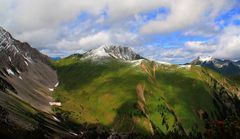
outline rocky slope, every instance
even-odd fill
[[[7,31],[0,27],[0,59],[1,57],[0,66],[0,76],[1,82],[4,82],[4,86],[6,86],[8,90],[8,93],[11,93],[20,99],[30,104],[34,107],[43,111],[47,112],[51,111],[49,103],[52,99],[50,96],[52,88],[54,88],[58,81],[56,72],[48,65],[50,59],[46,56],[40,53],[36,49],[29,47],[31,46],[27,43],[16,40]],[[5,89],[1,91],[6,91]]]
[[[33,48],[27,43],[21,42],[13,38],[9,32],[0,27],[0,134],[1,138],[51,138],[55,135],[64,137],[66,136],[70,137],[73,135],[65,127],[60,124],[58,120],[53,118],[51,107],[48,103],[54,100],[51,96],[53,88],[55,87],[58,81],[56,72],[49,66],[50,59]]]

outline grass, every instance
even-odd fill
[[[190,69],[180,69],[176,66],[170,66],[162,65],[157,67],[156,76],[153,77],[152,63],[145,60],[145,65],[151,73],[145,73],[143,69],[139,66],[133,66],[129,63],[116,60],[109,60],[108,62],[100,64],[87,60],[82,60],[80,56],[75,55],[58,61],[54,63],[54,68],[56,68],[59,76],[60,82],[59,87],[55,90],[54,95],[55,99],[62,102],[62,110],[70,112],[70,119],[77,123],[87,123],[92,124],[97,123],[105,125],[118,131],[127,132],[132,131],[149,134],[153,132],[161,134],[166,134],[171,131],[177,130],[188,133],[194,130],[203,131],[204,127],[204,121],[198,116],[197,111],[202,110],[209,114],[217,111],[216,107],[213,102],[212,90],[210,88],[211,80],[209,76],[202,71],[211,73],[213,77],[222,82],[221,76],[205,69],[195,66]],[[136,91],[136,86],[140,83],[145,86],[145,95],[146,103],[143,105],[146,111],[145,113],[138,109],[137,105],[138,99]],[[217,115],[212,115],[210,119],[216,119]]]

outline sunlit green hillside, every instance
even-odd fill
[[[65,117],[77,123],[100,124],[120,132],[134,132],[148,134],[166,134],[170,132],[176,132],[186,134],[205,131],[206,122],[220,120],[227,116],[229,113],[236,112],[235,105],[235,93],[238,91],[228,83],[225,78],[216,73],[198,66],[187,66],[165,65],[158,64],[147,60],[138,60],[139,64],[132,62],[123,61],[109,58],[103,62],[100,62],[82,59],[80,55],[74,55],[55,62],[54,66],[57,70],[59,77],[60,83],[59,87],[54,91],[54,98],[62,103],[62,107],[55,108],[55,112],[60,115],[61,111]]]

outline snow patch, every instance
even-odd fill
[[[20,74],[21,73],[17,68],[16,71]]]
[[[19,75],[19,79],[23,80],[24,79],[20,76]]]
[[[60,122],[60,120],[54,116],[51,117],[55,120],[55,121]]]
[[[61,106],[61,102],[49,102],[49,105],[52,106]]]
[[[54,88],[49,88],[48,87],[49,91],[54,91]]]
[[[27,57],[23,55],[22,55],[24,59],[31,63],[33,63],[33,62],[32,58],[27,56]]]
[[[59,83],[60,82],[57,82],[54,87],[58,87]]]
[[[9,75],[12,74],[10,75],[15,75],[13,71],[10,69],[8,69],[6,70]]]
[[[27,61],[24,61],[27,66],[28,66],[28,65]]]
[[[79,135],[73,132],[69,131],[69,133],[75,136],[77,136]]]
[[[10,55],[8,58],[10,62],[12,61]]]

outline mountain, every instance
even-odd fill
[[[103,126],[96,124],[79,124],[69,120],[65,120],[69,112],[58,109],[61,107],[61,103],[57,99],[52,97],[54,89],[59,85],[57,71],[53,69],[53,60],[47,56],[42,54],[37,50],[31,47],[28,43],[19,41],[13,38],[11,34],[1,27],[0,28],[0,101],[0,138],[23,139],[28,138],[32,139],[39,138],[102,138],[114,138],[120,135]],[[125,48],[123,53],[121,49],[121,54],[125,54]],[[130,54],[133,58],[136,55]]]
[[[56,72],[49,66],[50,59],[46,56],[42,54],[35,49],[30,47],[29,43],[23,43],[14,39],[10,34],[2,28],[0,28],[0,55],[1,59],[0,66],[0,77],[2,81],[4,81],[12,86],[10,90],[14,93],[15,96],[24,101],[30,104],[34,107],[43,111],[52,111],[48,103],[53,100],[50,96],[51,92],[51,88],[54,88],[58,81]]]
[[[133,51],[132,49],[128,47],[124,47],[112,45],[103,45],[96,49],[93,49],[83,54],[83,57],[86,58],[95,60],[99,59],[110,58],[110,57],[112,58],[126,60],[135,60],[142,59],[144,58],[134,52]]]
[[[240,61],[223,60],[214,58],[212,57],[198,57],[198,58],[194,60],[189,64],[197,65],[201,65],[201,66],[209,68],[218,72],[224,75],[240,75]]]
[[[58,80],[56,72],[50,65],[51,61],[49,57],[40,53],[39,51],[33,48],[27,43],[19,41],[13,38],[9,32],[0,27],[0,97],[0,137],[3,138],[51,138],[54,136],[69,137],[73,136],[70,132],[71,130],[60,124],[58,119],[52,114],[52,109],[49,103],[53,101],[52,94],[53,89],[57,86]]]
[[[180,66],[171,64],[148,60],[135,53],[129,48],[111,45],[113,46],[103,46],[89,51],[83,54],[75,54],[52,63],[57,71],[60,83],[53,95],[55,99],[61,102],[62,106],[54,109],[55,115],[65,115],[65,120],[69,120],[74,121],[79,124],[88,123],[96,125],[103,126],[112,131],[126,135],[143,135],[149,138],[156,137],[167,138],[174,135],[177,138],[192,137],[197,137],[204,134],[206,131],[210,131],[209,127],[215,122],[222,121],[230,115],[238,114],[240,110],[239,99],[239,86],[235,86],[224,77],[219,74],[207,69],[193,65],[182,65]]]

